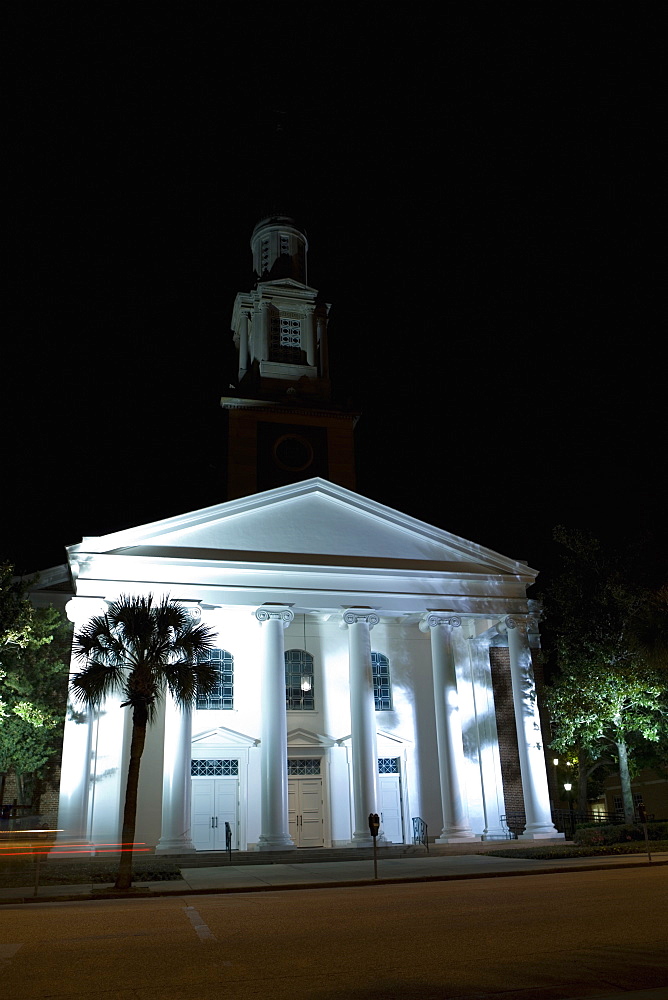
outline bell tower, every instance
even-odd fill
[[[321,300],[316,289],[307,285],[307,234],[288,216],[274,215],[259,221],[250,239],[256,285],[251,292],[238,292],[233,308],[232,327],[238,369],[237,386],[221,399],[221,406],[228,411],[228,500],[317,476],[354,490],[355,476],[353,429],[359,414],[333,401],[329,376],[327,341],[329,305]]]

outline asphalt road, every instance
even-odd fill
[[[0,963],[4,995],[43,1000],[184,1000],[188,998],[295,1000],[425,1000],[498,998],[502,1000],[541,1000],[608,995],[665,986],[668,995],[668,866],[497,879],[239,894],[5,906],[0,913]]]

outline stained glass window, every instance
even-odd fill
[[[375,707],[376,711],[388,711],[392,710],[391,686],[389,661],[388,657],[383,654],[376,652],[371,652],[374,693]]]
[[[204,660],[216,665],[218,676],[217,684],[209,695],[198,695],[196,707],[200,710],[232,710],[234,706],[233,701],[233,676],[234,666],[232,654],[222,649],[209,650]]]
[[[286,709],[291,710],[314,710],[315,706],[314,691],[314,677],[313,658],[307,651],[294,649],[285,651],[286,689]]]

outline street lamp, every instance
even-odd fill
[[[572,790],[572,782],[565,782],[563,786],[567,794],[569,808],[570,830],[571,839],[574,832],[573,801]]]

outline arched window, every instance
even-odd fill
[[[198,695],[196,706],[199,710],[233,710],[233,682],[234,664],[233,657],[228,651],[221,649],[214,649],[207,652],[204,662],[210,662],[217,668],[218,680],[213,690],[207,695]]]
[[[392,710],[392,703],[389,661],[388,657],[381,653],[375,652],[371,652],[374,693],[375,707],[376,711],[388,711]]]
[[[313,658],[307,651],[294,649],[285,651],[286,691],[286,709],[291,710],[314,710],[315,706],[314,699],[314,679]]]

